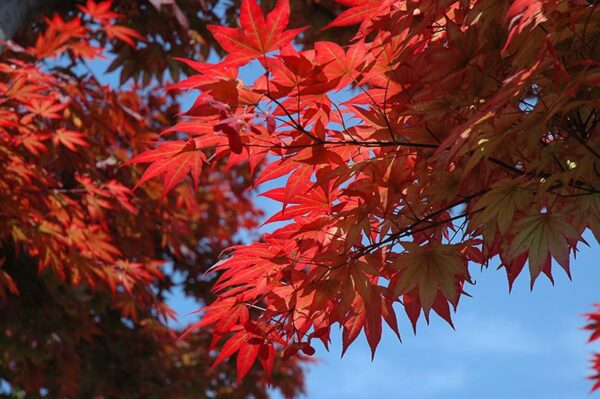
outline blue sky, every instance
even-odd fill
[[[600,268],[598,264],[600,249],[592,236],[585,236],[592,248],[583,247],[573,262],[572,283],[559,268],[555,267],[555,287],[542,276],[531,293],[526,272],[516,281],[513,292],[509,295],[505,272],[492,268],[482,271],[475,267],[471,269],[476,285],[467,289],[473,298],[464,297],[454,318],[456,331],[434,315],[428,327],[421,319],[416,337],[405,317],[400,317],[401,345],[389,329],[385,331],[374,361],[370,361],[370,351],[362,335],[350,348],[341,360],[341,332],[334,332],[331,353],[317,347],[318,362],[309,367],[307,374],[307,397],[313,399],[346,398],[398,398],[425,399],[436,398],[453,399],[476,398],[497,399],[516,398],[539,399],[568,399],[589,398],[589,360],[594,349],[600,350],[599,345],[586,345],[587,335],[581,328],[585,321],[581,314],[591,309],[591,303],[600,302]],[[198,316],[186,316],[199,306],[175,291],[168,302],[180,315],[180,323],[185,324],[195,321]],[[265,198],[256,198],[268,217],[277,210],[277,204]],[[246,83],[250,82],[261,72],[250,66],[241,76]],[[96,61],[93,68],[100,72],[108,61]],[[104,82],[116,84],[116,75],[101,77]],[[195,98],[189,95],[186,102]]]

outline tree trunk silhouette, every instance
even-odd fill
[[[71,0],[0,0],[0,40],[11,40],[14,36],[23,25],[43,12],[52,11],[51,7],[63,6],[75,2]]]

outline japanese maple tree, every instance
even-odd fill
[[[242,0],[239,27],[209,26],[209,30],[228,55],[219,63],[183,61],[198,73],[174,85],[176,89],[198,89],[199,96],[183,121],[163,132],[165,137],[175,137],[131,159],[133,164],[149,163],[142,181],[161,175],[167,193],[199,164],[247,162],[259,171],[253,186],[268,182],[278,186],[262,194],[281,203],[281,209],[267,221],[284,223],[255,243],[232,247],[211,270],[219,275],[213,289],[217,300],[203,309],[203,319],[191,329],[213,327],[213,343],[224,342],[216,364],[237,353],[238,379],[258,360],[268,372],[274,363],[274,350],[283,348],[283,357],[314,353],[313,340],[328,345],[332,326],[341,325],[344,351],[363,331],[374,355],[381,337],[383,321],[398,335],[397,318],[403,312],[415,328],[422,314],[428,321],[432,311],[451,324],[451,313],[472,283],[469,268],[497,266],[506,271],[509,288],[527,265],[531,287],[542,274],[551,280],[557,267],[570,274],[570,261],[588,230],[600,240],[600,143],[598,106],[600,98],[600,9],[597,2],[578,0],[338,0],[348,8],[326,27],[330,30],[353,25],[356,35],[345,44],[317,40],[312,48],[300,50],[292,42],[308,30],[287,28],[291,11],[287,0],[281,0],[265,15],[255,0]],[[255,82],[241,82],[238,69],[252,62],[264,71]]]
[[[182,163],[184,170],[166,175],[178,181],[190,169],[195,178],[165,193],[159,183],[147,182],[133,192],[131,187],[142,182],[140,168],[125,166],[125,161],[161,140],[159,134],[176,120],[180,110],[178,93],[165,94],[157,80],[168,72],[167,64],[155,65],[156,60],[172,60],[179,47],[169,47],[167,39],[180,40],[177,32],[166,38],[161,48],[148,46],[154,38],[151,24],[139,31],[131,27],[142,24],[144,13],[128,17],[118,12],[128,4],[90,0],[59,14],[53,14],[30,25],[12,42],[4,43],[0,63],[0,281],[0,397],[113,398],[268,397],[267,379],[287,397],[294,397],[303,391],[303,374],[298,362],[278,362],[268,375],[257,366],[250,371],[252,378],[236,383],[236,363],[230,360],[211,368],[217,354],[212,350],[210,329],[198,329],[184,341],[178,339],[182,331],[173,327],[174,311],[165,303],[173,289],[179,289],[198,303],[209,304],[214,298],[209,291],[212,277],[203,274],[225,248],[239,242],[234,238],[240,230],[255,227],[261,212],[253,207],[247,191],[252,173],[246,161],[202,165],[204,158],[185,146],[168,155]],[[112,58],[111,70],[120,65],[121,87],[108,86],[93,62],[100,57]],[[162,16],[166,24],[155,24],[157,28],[180,23],[150,7],[145,9],[150,23]],[[124,49],[142,54],[133,66],[123,58]],[[148,47],[154,48],[150,61],[143,54]],[[144,10],[138,1],[128,3]],[[201,54],[192,48],[188,54]]]

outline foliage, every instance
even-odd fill
[[[253,244],[233,247],[211,271],[221,273],[213,288],[217,297],[194,328],[214,327],[214,342],[225,341],[220,360],[236,353],[240,377],[258,358],[267,370],[272,366],[274,348],[283,348],[285,357],[314,353],[313,340],[328,345],[332,326],[341,325],[344,351],[363,330],[374,354],[385,322],[399,335],[396,312],[402,308],[416,329],[421,313],[428,321],[432,310],[451,324],[451,314],[470,285],[469,265],[488,268],[494,262],[506,271],[510,288],[527,263],[532,287],[542,273],[551,280],[557,265],[569,275],[570,260],[587,229],[600,239],[600,136],[598,131],[600,88],[600,10],[596,2],[557,0],[362,0],[339,0],[349,8],[327,26],[333,28],[359,25],[354,38],[344,45],[317,40],[313,49],[298,50],[290,41],[303,30],[287,29],[290,12],[288,0],[280,0],[265,16],[255,0],[243,0],[238,28],[215,26],[208,27],[228,56],[217,64],[186,60],[197,73],[174,87],[201,91],[185,120],[164,132],[177,135],[177,141],[160,143],[157,148],[133,158],[132,163],[151,163],[146,173],[163,176],[166,192],[185,176],[166,166],[184,151],[203,153],[195,158],[266,164],[254,181],[255,187],[268,181],[277,186],[262,195],[280,202],[282,209],[268,220],[284,224]],[[249,85],[238,80],[238,68],[251,62],[260,64],[265,73]]]
[[[592,342],[600,339],[600,304],[597,304],[595,311],[586,315],[589,323],[585,328],[592,332],[588,342]],[[592,362],[592,367],[595,371],[594,375],[590,377],[594,382],[592,390],[600,389],[600,353],[596,353]]]
[[[133,192],[130,188],[141,178],[139,168],[123,167],[124,161],[160,140],[159,133],[170,125],[180,111],[176,92],[166,96],[155,80],[113,88],[100,82],[87,63],[112,51],[138,50],[153,32],[150,24],[142,33],[122,24],[123,16],[111,10],[111,2],[88,2],[79,7],[81,11],[63,18],[58,14],[35,26],[40,36],[26,48],[6,43],[0,62],[0,277],[0,382],[10,384],[11,396],[70,398],[114,397],[127,398],[267,397],[266,374],[258,368],[251,369],[252,377],[240,383],[235,382],[235,362],[228,361],[215,368],[210,368],[216,354],[208,348],[211,340],[208,329],[197,330],[184,341],[177,339],[182,332],[169,326],[174,313],[164,301],[174,287],[181,285],[185,293],[200,303],[209,303],[213,298],[209,291],[212,277],[203,274],[223,249],[234,244],[237,231],[255,227],[260,212],[253,207],[247,191],[251,174],[246,161],[214,162],[196,173],[194,183],[181,184],[165,195],[159,183],[149,182]],[[291,398],[303,391],[303,376],[299,364],[276,362],[270,382]],[[172,57],[164,47],[160,57]],[[164,65],[153,72],[164,73]]]
[[[205,60],[216,53],[223,56],[223,52],[207,28],[211,24],[235,24],[238,18],[241,0],[113,0],[110,10],[101,7],[92,11],[102,17],[102,12],[116,12],[120,14],[120,25],[134,30],[143,36],[144,42],[131,47],[126,41],[112,41],[109,24],[107,33],[99,36],[101,48],[110,53],[112,61],[108,71],[119,71],[121,84],[131,78],[149,85],[154,77],[162,82],[166,75],[175,81],[191,69],[176,61],[178,57],[192,58]],[[304,34],[297,42],[303,44],[310,44],[320,37],[335,41],[349,39],[352,34],[351,29],[323,33],[318,30],[325,26],[344,9],[333,0],[292,0],[291,4],[295,17],[292,23],[297,27],[303,26],[309,23],[316,28]],[[53,8],[65,18],[72,16],[74,8],[83,6],[84,0],[55,0]],[[23,27],[18,43],[34,42],[45,24],[33,23]],[[264,0],[267,6],[273,5],[275,0]]]

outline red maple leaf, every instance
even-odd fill
[[[132,39],[136,39],[140,41],[144,41],[144,39],[139,33],[132,29],[124,26],[118,25],[104,24],[104,30],[110,39],[116,38],[126,43],[132,47],[135,47],[135,41]]]
[[[188,141],[176,141],[163,143],[160,147],[145,152],[131,159],[128,163],[152,163],[146,170],[134,188],[135,189],[146,181],[154,177],[164,174],[163,182],[165,193],[167,192],[184,179],[188,172],[192,172],[191,173],[195,186],[197,186],[202,168],[202,163],[207,161],[204,153],[196,148],[196,144],[194,140]]]
[[[299,28],[286,31],[290,13],[289,2],[284,0],[279,0],[273,10],[265,16],[255,0],[243,0],[240,15],[241,28],[234,28],[212,25],[208,27],[214,37],[221,46],[230,53],[224,62],[234,65],[242,65],[253,59],[279,49],[288,43],[306,28]]]
[[[92,0],[88,0],[85,6],[81,5],[76,5],[80,10],[92,18],[101,22],[103,22],[106,20],[120,17],[123,15],[110,11],[110,9],[112,6],[112,0],[104,1],[97,3]]]

